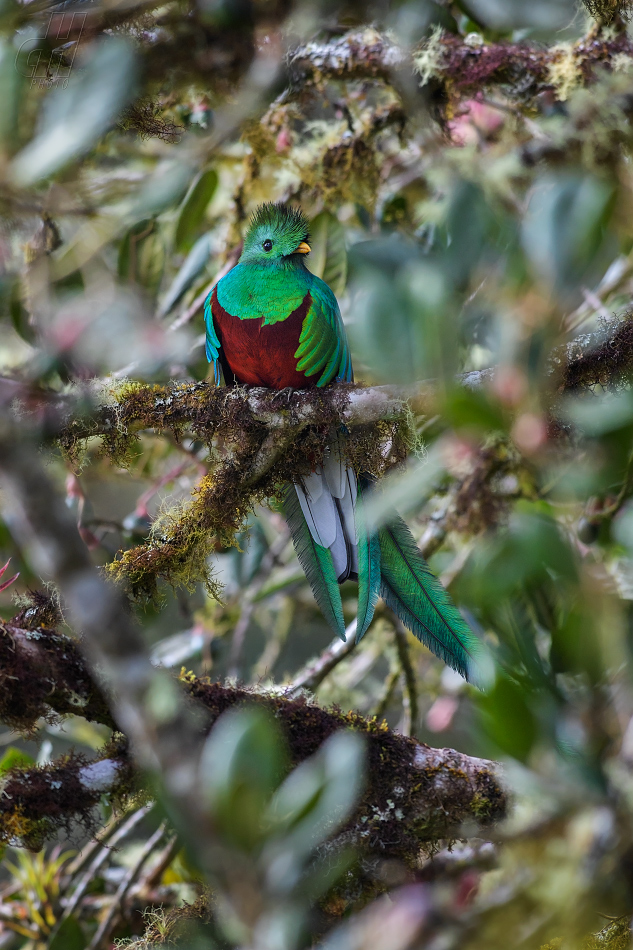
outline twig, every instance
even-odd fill
[[[571,333],[577,331],[584,322],[596,313],[603,309],[602,299],[609,296],[620,288],[627,278],[631,276],[633,269],[633,261],[627,256],[621,255],[609,267],[594,292],[583,291],[584,301],[573,313],[567,315],[563,321],[563,328]]]
[[[356,628],[356,618],[348,626],[345,631],[346,637],[345,642],[338,638],[332,641],[330,645],[317,659],[312,661],[301,671],[295,677],[286,690],[286,695],[291,696],[304,689],[314,692],[317,688],[335,667],[344,659],[352,653],[356,646],[355,638]]]
[[[242,606],[239,618],[234,630],[231,647],[228,673],[229,677],[237,677],[239,673],[239,664],[245,636],[255,607],[256,598],[289,541],[288,531],[283,531],[270,546],[263,558],[257,573],[246,590],[241,595]]]
[[[383,718],[385,712],[391,700],[401,674],[400,670],[396,669],[391,671],[387,678],[383,691],[372,713],[372,717],[379,720]]]
[[[91,859],[95,851],[104,846],[107,840],[114,832],[127,818],[126,814],[112,814],[105,826],[87,844],[65,867],[65,875],[68,875],[68,880],[63,890],[67,890],[73,880],[83,869]]]
[[[177,835],[174,835],[167,844],[159,858],[156,864],[144,880],[143,885],[149,888],[153,887],[159,882],[162,875],[169,866],[180,849],[181,845]]]
[[[97,950],[103,939],[109,932],[115,916],[121,907],[128,891],[136,879],[154,849],[165,834],[166,825],[163,821],[158,828],[145,844],[139,856],[122,880],[113,898],[108,912],[100,924],[88,946],[88,950]]]
[[[102,846],[101,850],[93,861],[73,892],[67,903],[59,922],[60,925],[75,911],[83,895],[99,869],[111,853],[112,849],[133,830],[136,826],[149,812],[153,806],[152,802],[136,810],[112,836],[108,844]]]
[[[419,710],[416,677],[411,660],[407,631],[399,620],[394,625],[395,640],[398,656],[404,678],[406,688],[403,692],[403,705],[404,709],[402,731],[406,735],[415,735],[417,729]]]

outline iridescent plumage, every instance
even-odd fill
[[[299,210],[283,205],[265,204],[257,210],[250,223],[239,263],[219,281],[205,303],[206,349],[208,359],[214,364],[216,384],[222,371],[225,383],[266,386],[274,389],[324,387],[336,380],[353,380],[351,356],[337,301],[327,284],[307,270],[304,255],[309,252],[307,220]],[[305,479],[286,488],[283,505],[297,553],[320,607],[333,629],[345,640],[345,629],[339,584],[350,578],[359,580],[357,638],[362,637],[371,622],[378,597],[382,595],[406,626],[441,658],[468,678],[476,678],[479,643],[444,589],[430,571],[404,522],[395,515],[378,532],[368,532],[365,520],[365,502],[372,489],[370,479],[357,476],[344,460],[344,433],[335,432],[322,463]]]

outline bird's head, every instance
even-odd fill
[[[295,255],[305,255],[311,250],[308,243],[309,231],[308,221],[302,211],[287,205],[266,203],[259,206],[254,213],[249,225],[240,262],[245,263],[265,263],[278,262],[291,259]]]

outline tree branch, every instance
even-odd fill
[[[550,49],[526,43],[495,43],[466,41],[460,36],[449,33],[434,36],[411,53],[370,27],[350,32],[330,43],[312,42],[298,48],[288,58],[290,84],[289,94],[293,95],[310,85],[319,87],[327,80],[381,79],[392,82],[395,73],[405,68],[413,69],[421,74],[423,85],[430,81],[449,83],[452,91],[457,93],[480,92],[486,86],[499,85],[519,87],[522,98],[535,95],[546,89],[555,89],[555,73],[567,54],[559,46]],[[571,69],[577,71],[579,80],[587,85],[595,78],[596,67],[609,67],[615,55],[633,55],[633,45],[624,30],[608,35],[595,28],[571,48]]]
[[[420,413],[431,413],[436,405],[437,384],[431,380],[407,386],[380,386],[368,387],[339,383],[322,390],[296,390],[286,406],[280,406],[278,392],[256,387],[216,387],[206,382],[178,383],[162,386],[131,384],[117,394],[114,389],[106,402],[102,383],[99,390],[86,391],[75,397],[52,397],[47,401],[50,417],[56,416],[62,446],[71,453],[81,441],[98,435],[115,441],[147,428],[161,432],[185,428],[206,439],[221,428],[265,426],[276,431],[290,429],[294,437],[308,426],[341,424],[352,427],[402,419],[409,407]],[[633,367],[633,319],[628,316],[605,326],[602,330],[584,334],[552,350],[547,372],[556,380],[559,392],[620,382]],[[455,380],[468,389],[479,389],[494,378],[494,368],[462,374]],[[262,471],[260,454],[251,474],[254,482]],[[11,386],[9,391],[12,398],[19,394]]]
[[[190,676],[183,683],[188,694],[206,714],[197,731],[199,742],[225,710],[245,704],[259,704],[272,712],[284,732],[294,765],[312,755],[335,730],[350,728],[365,736],[368,749],[368,779],[365,794],[345,833],[361,848],[414,860],[422,842],[456,834],[464,823],[485,826],[503,817],[508,802],[494,763],[472,758],[450,750],[436,750],[387,729],[386,724],[334,709],[328,710],[293,694],[272,695],[210,682]],[[5,778],[4,794],[0,798],[0,840],[20,841],[30,847],[39,847],[46,836],[77,819],[89,825],[91,810],[102,794],[121,795],[136,782],[125,750],[89,764],[71,757],[40,768],[10,771]],[[50,632],[31,642],[25,657],[24,675],[28,678],[47,661],[51,667],[48,679],[52,694],[63,696],[69,689],[63,660],[75,646],[67,636]],[[90,669],[78,654],[73,655],[72,682],[91,683]],[[327,661],[313,671],[313,680],[327,668]]]
[[[80,822],[91,832],[95,826],[93,810],[103,794],[120,795],[132,788],[132,775],[130,763],[125,757],[102,759],[86,764],[81,758],[70,756],[47,765],[28,769],[13,769],[4,775],[1,783],[0,806],[0,842],[23,846],[35,851],[40,850],[45,840],[63,828],[69,831],[74,823]]]
[[[0,623],[0,720],[13,728],[27,733],[34,729],[39,718],[50,719],[57,715],[79,714],[88,720],[116,728],[106,699],[87,669],[77,643],[47,628],[24,629],[12,623]]]

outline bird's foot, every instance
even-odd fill
[[[292,397],[295,391],[293,387],[286,387],[283,389],[278,391],[271,401],[274,408],[277,408],[282,406],[289,407],[291,403]]]

